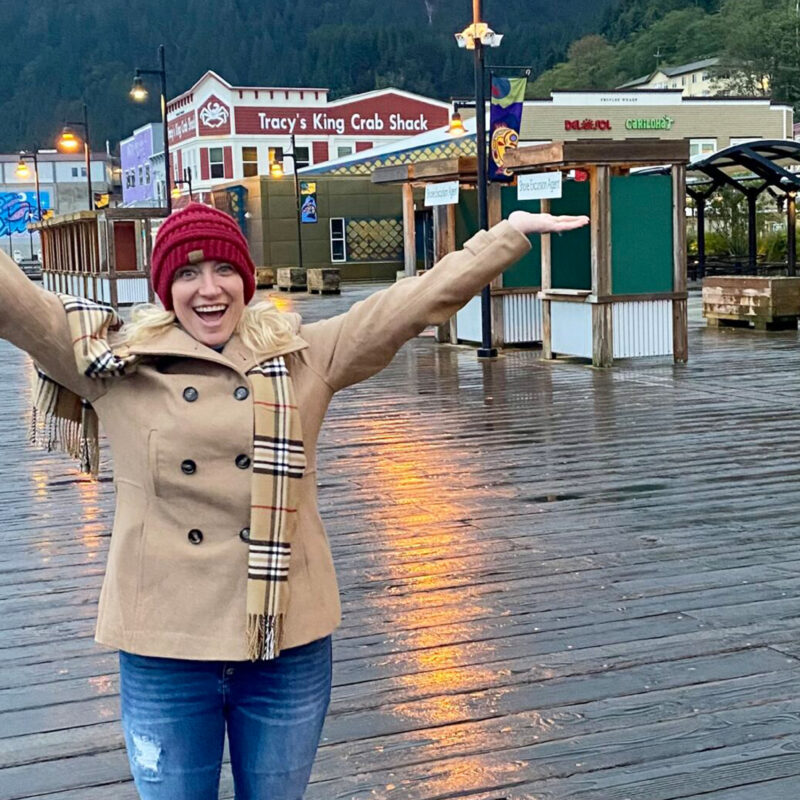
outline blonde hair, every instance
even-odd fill
[[[245,308],[237,324],[235,331],[247,347],[255,352],[262,352],[272,350],[287,344],[295,336],[295,326],[293,316],[279,311],[271,301],[260,301]],[[119,333],[118,344],[133,345],[143,344],[164,333],[177,322],[175,313],[152,304],[144,304],[135,307],[132,312],[130,321],[123,326]]]

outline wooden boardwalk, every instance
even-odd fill
[[[320,444],[320,497],[341,579],[345,620],[337,636],[334,698],[307,800],[674,800],[796,800],[800,795],[800,447],[800,334],[704,329],[694,296],[689,366],[649,359],[600,372],[578,363],[543,363],[537,351],[516,351],[491,364],[477,363],[473,351],[417,339],[378,377],[335,398]],[[22,354],[0,345],[0,800],[134,800],[119,726],[116,656],[94,645],[92,632],[112,509],[112,484],[85,482],[66,459],[30,450],[23,421],[29,395]],[[278,297],[313,318],[338,312],[368,291],[357,287],[338,297]],[[226,770],[220,797],[233,797]]]

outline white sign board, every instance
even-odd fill
[[[540,173],[517,175],[517,200],[553,199],[562,197],[562,172],[553,172],[549,173]]]
[[[424,206],[435,206],[442,205],[457,204],[459,199],[459,181],[452,181],[450,182],[426,184]]]

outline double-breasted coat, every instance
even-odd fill
[[[527,239],[506,221],[469,239],[462,250],[449,254],[423,276],[406,279],[356,304],[344,314],[305,326],[297,322],[295,339],[277,351],[252,353],[235,334],[220,353],[203,345],[177,326],[143,345],[114,349],[144,357],[130,376],[96,381],[77,372],[65,313],[58,297],[32,285],[20,270],[0,265],[0,335],[31,355],[52,378],[92,403],[111,444],[116,504],[106,572],[99,604],[96,638],[102,644],[143,655],[206,660],[246,660],[245,616],[253,415],[247,370],[268,358],[283,354],[296,392],[308,465],[301,487],[288,584],[289,596],[283,647],[294,647],[332,633],[341,619],[338,589],[328,541],[317,507],[316,443],[327,407],[335,391],[364,380],[386,366],[403,343],[430,325],[444,322],[484,286],[531,247]]]

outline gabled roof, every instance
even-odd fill
[[[616,88],[620,89],[631,88],[646,83],[650,80],[654,73],[649,73],[649,74],[622,84]]]
[[[715,57],[689,63],[683,65],[672,67],[661,67],[657,70],[669,77],[673,77],[697,71],[719,65],[720,59]]]
[[[625,83],[617,87],[618,89],[630,88],[650,82],[657,74],[661,73],[670,78],[694,72],[712,67],[718,66],[720,62],[719,58],[715,57],[696,61],[681,65],[672,67],[660,67],[649,74]]]

